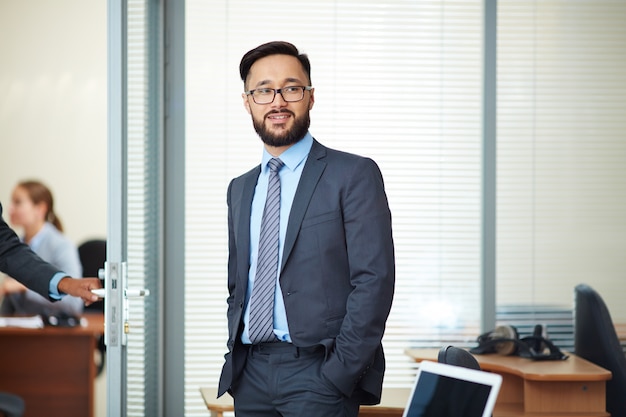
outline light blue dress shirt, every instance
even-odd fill
[[[281,187],[279,248],[279,266],[282,262],[282,256],[288,220],[295,194],[305,163],[313,142],[312,136],[308,132],[304,138],[286,150],[279,157],[285,165],[279,172]],[[249,317],[249,302],[255,279],[261,222],[267,194],[269,171],[268,162],[272,157],[264,148],[261,166],[261,171],[256,185],[252,203],[250,229],[250,264],[244,314],[244,328],[241,339],[244,344],[251,344],[248,331]],[[279,281],[280,273],[279,269],[276,279],[276,288],[274,300],[274,332],[277,338],[281,341],[291,342],[285,308]]]

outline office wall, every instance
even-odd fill
[[[28,178],[40,179],[50,187],[54,195],[56,212],[64,223],[67,235],[77,244],[88,238],[106,235],[106,162],[107,121],[106,0],[0,0],[0,200],[3,204],[5,220],[9,220],[7,212],[12,189],[17,181]]]

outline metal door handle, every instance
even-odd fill
[[[147,289],[124,289],[124,295],[126,298],[135,297],[144,297],[150,295],[150,291]],[[105,298],[106,294],[106,289],[102,288],[98,289],[92,289],[91,292],[97,295],[101,298]]]

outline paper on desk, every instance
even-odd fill
[[[0,327],[9,327],[32,328],[43,328],[44,324],[41,316],[35,315],[37,316],[25,317],[0,317]]]

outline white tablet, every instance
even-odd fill
[[[403,417],[491,417],[500,388],[502,380],[501,375],[493,373],[427,361],[422,361],[420,365],[415,381],[404,412]]]

